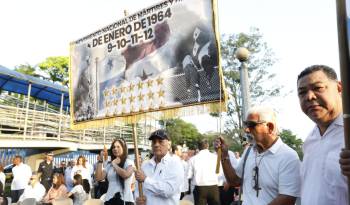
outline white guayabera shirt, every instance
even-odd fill
[[[300,161],[296,152],[288,146],[279,138],[269,149],[262,153],[258,153],[255,148],[250,151],[245,165],[243,192],[243,205],[264,205],[268,204],[280,194],[297,197],[300,197]],[[257,197],[257,191],[253,188],[255,184],[253,169],[258,165],[259,169],[259,186],[261,189],[259,190],[259,194]],[[240,163],[237,168],[237,175],[241,178],[244,159],[240,160]],[[246,150],[242,157],[243,159],[246,153]]]
[[[301,205],[344,205],[348,204],[348,195],[347,180],[345,176],[341,174],[339,161],[341,149],[345,147],[344,142],[344,131],[342,115],[341,113],[327,129],[322,137],[317,126],[315,127],[306,139],[303,146],[304,157],[303,159],[301,172],[302,178],[302,182]]]
[[[183,166],[179,158],[171,157],[168,152],[157,165],[155,161],[154,157],[147,161],[142,164],[142,170],[145,174],[146,178],[143,184],[143,190],[146,197],[146,205],[178,205],[180,197],[180,186],[182,185],[184,178],[184,173]],[[138,197],[138,191],[136,191],[135,196]]]

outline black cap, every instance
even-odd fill
[[[166,130],[159,129],[161,130],[157,130],[152,133],[149,138],[149,140],[152,140],[156,138],[163,140],[165,139],[169,140],[169,138],[166,132],[164,131]]]

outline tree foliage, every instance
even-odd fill
[[[301,161],[303,157],[302,147],[303,143],[303,141],[302,140],[297,138],[295,134],[294,134],[289,130],[284,129],[280,132],[280,136],[283,142],[289,146],[297,152],[300,159]]]
[[[194,149],[197,147],[197,143],[198,141],[202,136],[198,131],[195,125],[188,123],[181,119],[170,119],[172,120],[163,121],[159,122],[163,125],[165,125],[165,128],[167,132],[171,139],[173,145],[174,144],[182,145],[185,143],[190,149]]]
[[[57,56],[53,57],[50,57],[46,58],[46,60],[38,64],[39,69],[49,76],[49,79],[54,82],[58,82],[65,86],[68,86],[69,72],[68,74],[69,68],[69,58],[65,56]]]
[[[32,76],[37,77],[41,77],[37,72],[36,68],[34,68],[36,67],[31,65],[27,63],[26,64],[22,64],[15,66],[15,69],[14,70],[21,73]]]
[[[276,60],[272,51],[264,40],[262,35],[258,29],[254,28],[248,33],[242,33],[226,35],[222,37],[221,47],[222,65],[225,83],[228,90],[229,95],[228,110],[227,114],[228,118],[226,122],[225,130],[226,134],[232,137],[237,137],[242,138],[242,107],[240,85],[240,76],[239,69],[240,63],[238,59],[236,59],[235,53],[239,47],[244,47],[248,49],[250,53],[250,56],[247,63],[248,65],[248,73],[250,85],[250,93],[252,104],[260,103],[268,98],[280,95],[281,86],[277,85],[271,85],[271,82],[275,76],[275,74],[269,72],[269,70]]]

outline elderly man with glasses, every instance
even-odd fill
[[[142,164],[141,170],[135,171],[135,177],[138,182],[142,182],[143,186],[144,196],[141,197],[136,194],[136,205],[178,205],[181,191],[180,188],[183,183],[184,179],[184,171],[183,166],[179,158],[175,157],[172,157],[168,151],[169,141],[169,137],[164,130],[158,130],[153,132],[149,138],[152,142],[152,149],[154,156],[150,160],[146,161]]]
[[[246,120],[244,123],[246,133],[252,135],[253,139],[252,146],[246,149],[236,170],[233,169],[229,159],[227,146],[222,138],[216,139],[216,146],[222,147],[222,164],[225,176],[228,182],[235,186],[240,185],[243,192],[243,205],[294,205],[297,197],[300,197],[300,161],[297,153],[285,144],[278,136],[278,131],[276,121],[276,115],[272,108],[266,107],[254,107],[248,110]]]

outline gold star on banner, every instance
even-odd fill
[[[103,92],[104,97],[108,96],[108,89],[105,89]]]
[[[135,110],[135,109],[134,105],[131,105],[130,112],[134,112]]]
[[[115,95],[117,94],[118,89],[115,87],[113,87],[112,90],[112,94]]]
[[[147,81],[147,84],[149,88],[152,86],[153,82],[154,81],[150,79],[150,80]]]
[[[153,110],[154,104],[153,106],[152,100],[149,105],[149,110]]]
[[[159,98],[160,97],[164,97],[165,92],[163,91],[165,90],[159,90],[158,93]]]
[[[138,96],[139,101],[143,101],[144,99],[144,95],[140,93]]]
[[[164,108],[165,106],[165,102],[162,100],[159,106],[160,108]]]
[[[143,84],[142,81],[139,81],[138,85],[138,89],[141,90],[143,88]]]
[[[148,95],[149,100],[150,100],[154,97],[154,93],[150,91],[147,95]]]
[[[132,92],[135,86],[134,84],[130,83],[129,88],[130,92]]]
[[[120,89],[122,94],[123,93],[126,91],[126,87],[121,87]]]
[[[161,78],[160,76],[157,80],[158,85],[162,85],[163,84],[163,80],[165,79]]]
[[[114,99],[113,102],[114,106],[117,106],[118,102],[118,99]]]
[[[123,105],[126,104],[126,98],[122,98],[121,101],[122,106]]]
[[[132,94],[129,98],[130,104],[134,102],[136,97],[135,98]]]

